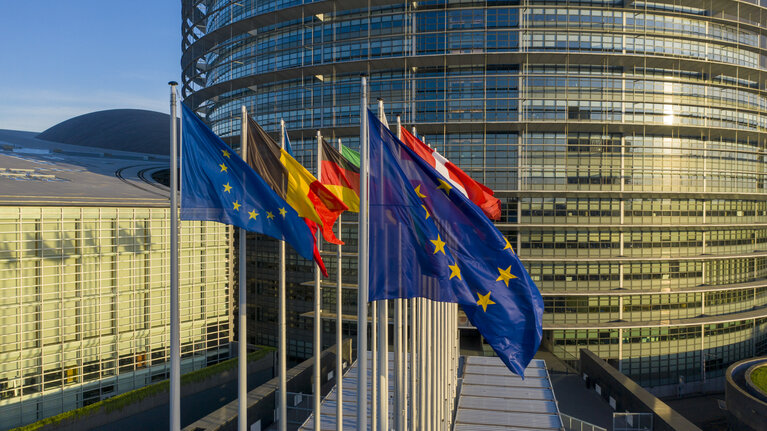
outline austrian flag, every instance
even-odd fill
[[[499,220],[501,212],[501,204],[499,199],[494,197],[494,193],[491,189],[480,183],[474,180],[462,170],[433,149],[428,146],[409,132],[403,127],[401,127],[401,136],[404,143],[450,182],[453,187],[459,190],[481,209],[486,216],[492,220]]]

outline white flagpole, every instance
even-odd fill
[[[280,431],[287,431],[287,390],[286,375],[287,369],[286,334],[287,329],[286,318],[286,247],[284,241],[279,241],[279,288],[278,335],[279,393],[279,427]],[[281,149],[285,147],[285,122],[281,119],[280,140]]]
[[[433,345],[431,337],[431,321],[432,317],[431,308],[431,300],[425,297],[424,302],[424,330],[423,334],[424,346],[423,352],[424,372],[423,376],[425,409],[426,425],[427,430],[433,429],[433,392],[431,387],[432,381],[432,376],[431,371],[433,367]]]
[[[417,425],[418,415],[419,410],[416,406],[420,405],[416,388],[416,377],[418,374],[418,370],[416,370],[416,346],[415,342],[416,338],[416,311],[418,298],[412,298],[408,300],[410,304],[410,354],[408,358],[410,365],[410,411],[408,415],[409,423],[408,429],[415,430]]]
[[[449,352],[448,342],[449,326],[449,319],[447,309],[447,303],[441,303],[442,313],[442,353],[443,357],[442,362],[442,377],[441,381],[443,397],[442,409],[443,413],[443,422],[447,430],[448,423],[448,412],[447,405],[450,383],[448,378]]]
[[[437,429],[442,429],[442,381],[440,381],[440,374],[442,371],[442,341],[441,337],[442,325],[442,316],[439,307],[439,302],[434,301],[434,341],[436,345],[434,351],[435,355],[434,360],[434,393],[436,396],[434,399],[434,409],[436,413],[435,417]]]
[[[170,81],[170,128],[171,132],[170,141],[170,241],[170,363],[170,410],[169,414],[171,431],[180,431],[180,321],[179,298],[178,267],[178,203],[177,199],[178,181],[178,148],[176,111],[177,107],[176,96],[176,88],[178,84],[174,81]]]
[[[314,396],[313,400],[314,410],[314,430],[321,430],[321,386],[320,382],[321,352],[321,287],[321,277],[319,265],[315,262],[314,293],[314,335],[313,339],[314,349],[314,371],[313,375],[314,383]],[[319,130],[317,132],[317,178],[321,178],[321,134]],[[319,231],[317,237],[317,242],[319,245]]]
[[[337,298],[336,309],[336,313],[337,317],[336,322],[336,388],[337,395],[336,416],[336,431],[343,431],[343,392],[342,388],[343,372],[342,345],[342,313],[343,309],[342,296],[342,244],[337,245],[337,275],[336,294]],[[338,229],[337,238],[341,239],[342,229],[342,217],[338,217]],[[338,140],[338,151],[342,152],[342,146],[340,138]]]
[[[426,375],[425,371],[426,367],[425,354],[426,354],[425,341],[426,309],[425,310],[426,298],[417,298],[418,318],[418,355],[417,359],[418,377],[418,395],[419,403],[418,407],[419,411],[418,415],[419,421],[418,430],[426,430],[427,417],[428,411],[428,404],[425,391]]]
[[[432,429],[439,429],[439,395],[437,377],[437,368],[439,365],[439,344],[437,338],[437,328],[439,316],[437,314],[437,301],[431,301],[429,315],[429,338],[431,341],[431,350],[432,359],[429,361],[431,366],[429,369],[429,389],[431,392],[431,397],[428,399],[431,406]]]
[[[441,406],[442,402],[441,395],[441,383],[440,378],[441,362],[441,358],[440,321],[439,302],[435,301],[432,304],[432,328],[434,359],[432,371],[433,379],[432,384],[432,388],[434,392],[434,411],[435,429],[442,430],[441,417]]]
[[[378,310],[376,302],[370,302],[371,320],[370,326],[371,338],[370,342],[371,346],[371,420],[370,427],[371,431],[377,431],[378,421],[377,412],[378,414],[378,354],[377,356],[378,345],[377,337],[378,331]]]
[[[406,400],[404,388],[406,367],[403,367],[404,363],[403,356],[404,355],[403,342],[407,340],[403,335],[403,317],[406,312],[406,305],[403,310],[403,300],[400,298],[395,299],[394,318],[394,332],[395,372],[394,376],[395,380],[394,401],[394,424],[397,430],[404,430],[406,426],[405,418],[406,412]],[[401,141],[401,120],[399,114],[396,117],[396,135]],[[402,295],[401,276],[400,274],[400,291],[399,295]],[[401,268],[402,254],[400,249],[399,256]],[[402,232],[400,226],[399,236],[400,244]]]
[[[443,337],[443,352],[444,356],[443,365],[444,398],[443,405],[445,429],[449,429],[450,411],[448,403],[450,398],[451,382],[449,378],[450,376],[451,352],[449,340],[449,336],[452,332],[448,303],[443,303],[443,310],[444,318],[443,322],[444,326]]]
[[[445,414],[444,410],[445,404],[445,388],[447,383],[444,379],[445,351],[444,345],[445,333],[445,315],[442,301],[436,303],[438,318],[436,321],[437,325],[439,349],[438,368],[438,373],[436,379],[438,386],[438,394],[439,392],[438,405],[439,419],[438,426],[440,429],[444,429],[445,423]]]
[[[378,397],[379,402],[378,411],[378,419],[379,424],[378,429],[381,431],[389,431],[388,416],[388,403],[389,399],[388,376],[388,300],[379,300],[377,305],[378,309],[378,387],[379,394]],[[384,113],[383,100],[378,98],[378,110],[379,118],[384,118]]]
[[[455,344],[456,334],[455,325],[456,319],[455,304],[450,304],[448,308],[450,319],[450,331],[449,335],[450,339],[449,350],[450,365],[448,378],[450,383],[450,390],[448,402],[449,412],[449,423],[448,421],[449,428],[452,428],[453,414],[453,410],[455,398],[455,391],[456,387],[454,378],[455,374]]]
[[[239,358],[238,363],[238,431],[247,431],[247,346],[247,320],[246,313],[247,309],[246,294],[247,289],[246,266],[246,230],[239,227],[239,276],[238,333],[238,354]],[[244,104],[241,108],[241,155],[242,159],[247,161],[247,140],[246,136],[247,130],[247,112]]]
[[[448,325],[446,303],[440,303],[441,323],[440,327],[441,357],[441,375],[439,380],[441,389],[442,399],[441,408],[443,428],[447,429],[447,399],[449,384],[447,377],[448,353],[447,343]]]
[[[368,165],[367,167],[369,145],[367,131],[367,85],[366,78],[363,74],[361,78],[360,146],[361,159],[360,164],[360,205],[358,235],[358,293],[357,316],[357,368],[358,374],[357,385],[357,429],[366,430],[368,421],[367,414],[367,334],[368,280],[369,249],[368,238],[368,201],[367,197],[368,187]]]
[[[377,301],[378,315],[378,390],[378,431],[389,431],[388,420],[388,365],[388,312],[386,299]]]
[[[443,358],[442,341],[443,319],[441,307],[441,303],[436,300],[434,304],[436,316],[434,320],[435,324],[435,338],[437,345],[435,350],[437,355],[436,359],[435,376],[435,388],[437,396],[436,400],[437,424],[437,429],[443,429],[443,394],[444,382],[442,379],[442,372]]]

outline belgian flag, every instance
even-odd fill
[[[342,155],[339,151],[322,139],[321,144],[321,154],[322,158],[321,171],[321,182],[331,191],[345,203],[350,212],[359,212],[360,202],[359,198],[360,188],[360,181],[359,164],[355,164]],[[359,156],[355,159],[359,163]]]
[[[321,226],[323,237],[329,242],[336,244],[344,244],[335,235],[332,230],[333,225],[343,211],[349,209],[342,200],[337,197],[312,175],[286,151],[279,146],[252,118],[248,118],[247,139],[247,162],[289,205],[295,209],[299,216],[311,221]]]

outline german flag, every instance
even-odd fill
[[[355,166],[359,171],[360,165],[360,154],[348,147],[341,145],[341,152],[344,158],[345,158]]]
[[[296,210],[299,216],[312,221],[321,226],[324,239],[334,244],[345,244],[333,234],[332,228],[335,222],[342,212],[348,210],[347,205],[337,197],[312,175],[285,150],[281,148],[252,118],[248,118],[247,139],[247,162],[279,195],[285,199],[288,204]]]
[[[354,212],[359,212],[360,202],[359,198],[360,186],[360,179],[359,166],[356,166],[346,158],[336,149],[322,139],[321,144],[321,182],[347,205],[349,211]]]

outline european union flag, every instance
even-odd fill
[[[524,369],[537,351],[541,341],[543,302],[540,293],[514,252],[511,245],[479,208],[425,161],[397,139],[369,110],[370,163],[369,219],[370,231],[370,300],[401,298],[426,297],[437,301],[458,303],[469,319],[508,367],[517,374],[523,375]]]
[[[186,106],[182,105],[182,162],[181,169],[182,185],[181,220],[208,220],[232,225],[288,242],[299,254],[307,259],[312,259],[314,239],[307,225],[290,206],[271,189],[260,176],[217,136]]]

